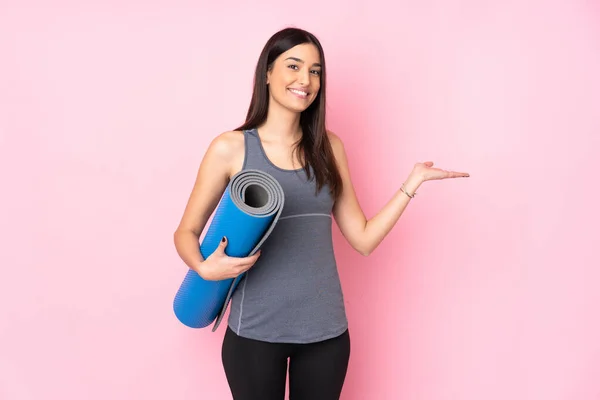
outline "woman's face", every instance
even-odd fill
[[[296,46],[281,54],[274,62],[272,67],[267,73],[267,79],[271,100],[292,111],[301,112],[308,108],[316,97],[320,88],[321,62],[318,50],[316,46],[312,44],[302,44]]]

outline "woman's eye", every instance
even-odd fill
[[[299,70],[298,66],[294,64],[290,64],[289,66],[288,64],[288,68],[295,70]],[[319,76],[320,74],[321,76],[321,71],[319,70],[311,70],[311,74]]]

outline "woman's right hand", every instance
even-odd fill
[[[231,257],[224,253],[227,246],[227,238],[224,236],[219,245],[215,251],[200,264],[196,271],[204,280],[215,281],[234,278],[245,272],[255,264],[261,254],[260,250],[251,256],[245,257]]]

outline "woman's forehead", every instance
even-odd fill
[[[312,64],[320,64],[321,61],[319,52],[315,45],[307,43],[308,44],[301,44],[293,47],[280,55],[280,59],[285,60],[290,59],[297,62]]]

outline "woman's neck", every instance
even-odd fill
[[[299,140],[302,134],[302,131],[300,125],[300,113],[290,111],[271,101],[267,117],[264,123],[259,126],[261,137],[269,141],[284,143],[293,143]]]

